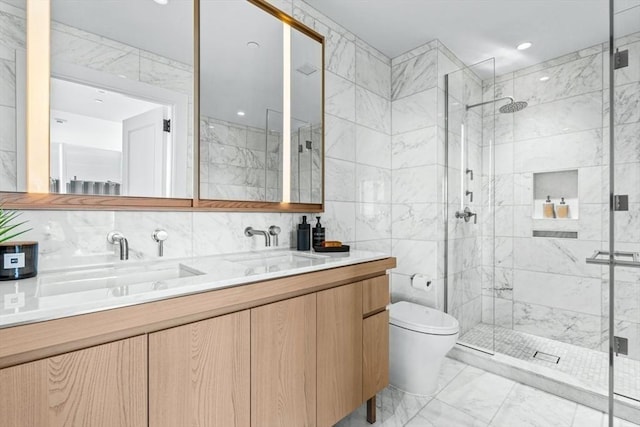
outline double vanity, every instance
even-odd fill
[[[265,251],[139,264],[121,263],[115,266],[43,273],[38,278],[0,283],[0,343],[0,413],[6,427],[79,425],[104,426],[331,426],[367,400],[369,421],[375,418],[375,394],[388,384],[388,316],[389,288],[387,270],[395,267],[395,258],[359,250],[340,257],[284,250]]]

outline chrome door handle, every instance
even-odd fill
[[[640,254],[636,252],[620,251],[615,251],[613,254],[613,264],[617,266],[640,268]],[[596,250],[591,257],[586,258],[586,264],[592,264],[609,265],[611,260],[610,251]],[[623,257],[630,258],[630,260],[626,260],[616,259],[616,257]],[[607,258],[598,258],[603,255]]]

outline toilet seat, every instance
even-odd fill
[[[401,301],[390,305],[390,324],[424,334],[437,335],[456,335],[459,331],[459,324],[457,320],[448,314],[432,308],[405,301]]]

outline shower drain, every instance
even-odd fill
[[[536,351],[533,356],[533,358],[539,359],[548,362],[557,364],[559,363],[560,357],[550,354],[539,351]]]

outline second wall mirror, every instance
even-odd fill
[[[323,38],[314,33],[291,25],[263,2],[239,0],[225,2],[202,0],[200,6],[200,199],[304,203],[321,204],[323,200]]]

